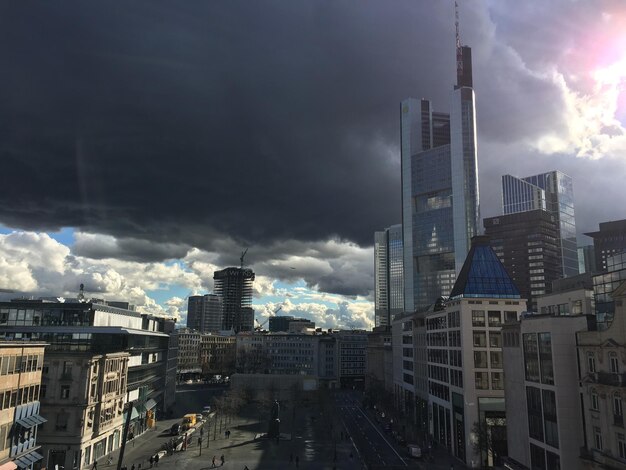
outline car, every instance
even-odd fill
[[[170,429],[170,433],[172,436],[176,436],[180,434],[181,430],[181,425],[178,423],[176,423],[172,425]]]

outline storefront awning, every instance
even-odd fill
[[[16,422],[21,426],[27,429],[29,429],[35,426],[45,423],[47,420],[44,418],[40,416],[35,414],[28,417],[22,418],[17,420]]]
[[[148,399],[145,404],[145,406],[146,410],[150,410],[156,406],[156,401],[153,399]]]
[[[14,460],[14,464],[15,463],[19,469],[30,469],[33,463],[35,463],[43,459],[43,456],[38,453],[34,451],[27,454],[21,456]]]

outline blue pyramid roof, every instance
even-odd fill
[[[489,244],[489,238],[484,236],[472,237],[472,246],[457,279],[450,295],[451,298],[497,298],[520,299],[520,293],[494,251]]]

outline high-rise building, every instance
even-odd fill
[[[605,258],[605,271],[593,276],[593,286],[596,318],[598,323],[598,329],[604,329],[608,327],[612,321],[615,311],[615,303],[613,293],[626,278],[626,251],[612,256]]]
[[[485,234],[490,237],[490,243],[502,263],[520,291],[522,298],[528,299],[528,310],[537,311],[536,297],[551,292],[552,282],[562,277],[561,260],[559,253],[558,226],[555,216],[544,210],[539,209],[483,219]]]
[[[381,231],[375,232],[375,242],[374,246],[375,262],[375,326],[390,326],[394,315],[402,312],[404,308],[404,299],[402,224],[398,224]]]
[[[509,175],[503,175],[502,183],[503,211],[504,215],[541,209],[555,216],[558,228],[558,237],[562,278],[579,274],[576,235],[572,178],[559,171],[551,171],[541,174],[520,178]]]
[[[255,274],[251,269],[245,268],[230,267],[219,271],[215,271],[214,276],[215,285],[214,289],[216,294],[221,297],[223,309],[222,326],[221,330],[228,330],[233,329],[235,332],[252,330],[253,325],[250,321],[250,312],[248,308],[251,308],[253,285]],[[252,311],[252,323],[254,313]]]
[[[188,300],[188,304],[187,327],[202,332],[215,332],[222,329],[222,301],[221,297],[215,294],[190,296]]]
[[[626,219],[600,223],[598,231],[584,234],[594,239],[594,248],[596,269],[603,272],[607,271],[607,258],[626,251]]]
[[[578,251],[579,271],[581,274],[588,273],[592,274],[598,272],[596,261],[595,250],[594,245],[587,245],[585,246],[579,246]]]
[[[433,111],[430,101],[408,98],[401,102],[401,149],[403,240],[404,248],[404,310],[415,311],[435,302],[439,297],[448,295],[469,250],[472,236],[477,235],[479,226],[479,196],[478,192],[475,99],[472,82],[471,49],[465,46],[461,46],[457,34],[457,84],[452,92],[450,115]]]

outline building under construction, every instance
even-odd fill
[[[253,328],[253,314],[250,315],[252,301],[253,285],[255,274],[251,269],[245,268],[229,267],[214,273],[214,293],[218,295],[222,298],[223,311],[222,324],[222,330],[228,330],[232,329],[236,332],[243,331],[251,331]]]

